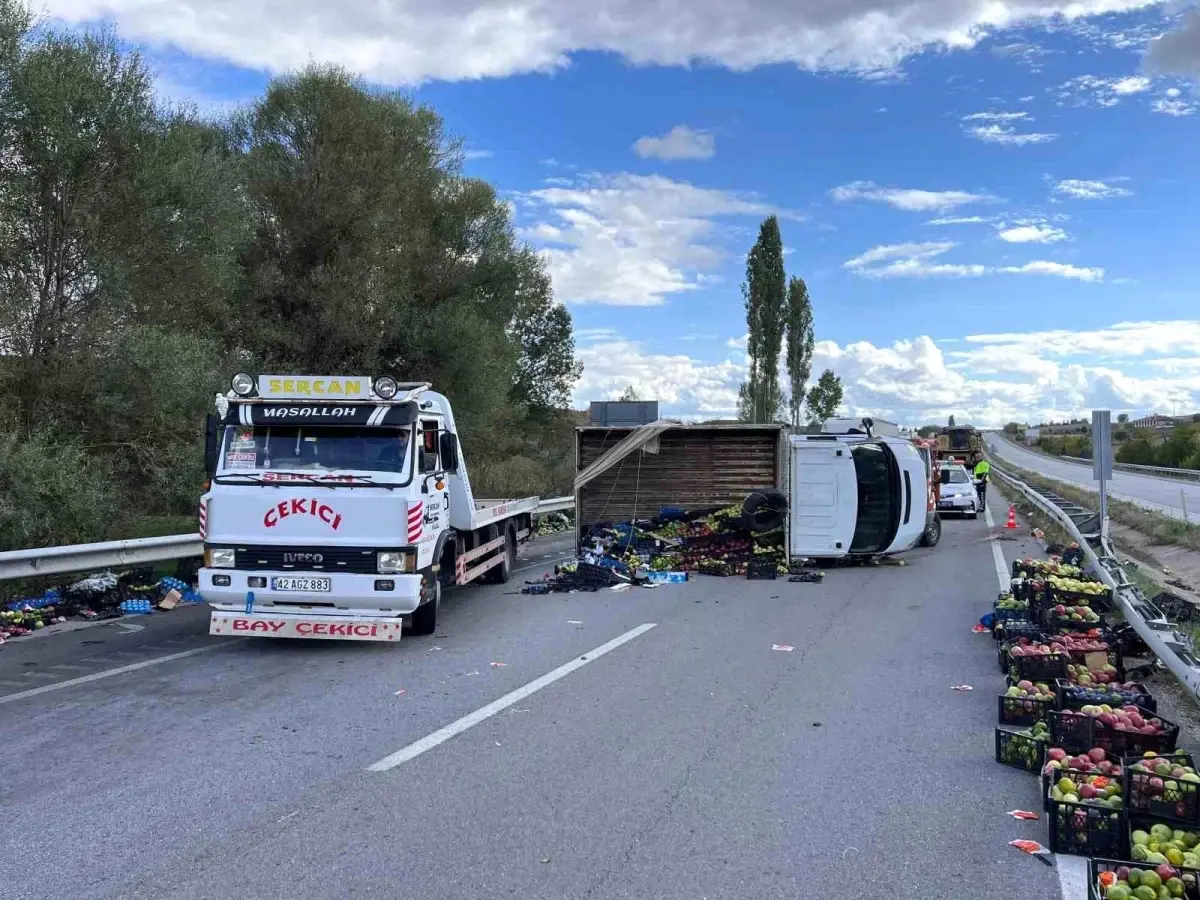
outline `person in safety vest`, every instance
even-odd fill
[[[986,491],[988,478],[990,474],[990,463],[985,459],[981,459],[976,465],[974,469],[974,475],[976,487],[980,502],[981,509],[986,507]]]

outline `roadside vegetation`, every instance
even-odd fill
[[[192,530],[203,477],[203,418],[234,371],[392,374],[404,380],[429,380],[452,398],[477,493],[507,496],[567,493],[572,473],[575,414],[566,407],[581,368],[576,360],[570,312],[555,300],[541,257],[517,238],[509,208],[490,185],[463,173],[463,149],[435,112],[396,92],[374,90],[340,69],[316,66],[272,80],[261,97],[229,116],[210,118],[156,101],[152,76],[137,53],[125,51],[115,32],[65,32],[36,21],[18,0],[0,0],[0,550]]]

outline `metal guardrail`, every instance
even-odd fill
[[[1135,474],[1142,474],[1160,477],[1178,478],[1183,480],[1200,481],[1200,470],[1130,464],[1114,462],[1112,467],[1117,470],[1126,471]],[[1063,456],[1058,458],[1080,463],[1091,465],[1092,459]]]
[[[1090,541],[1081,533],[1073,517],[1036,489],[993,466],[992,473],[1021,494],[1062,526],[1084,551],[1088,569],[1113,590],[1114,599],[1126,619],[1151,650],[1175,677],[1200,700],[1200,658],[1196,654],[1187,635],[1180,632],[1125,574],[1106,537],[1093,535]],[[1096,552],[1093,541],[1099,546],[1100,553]]]
[[[148,538],[0,552],[0,581],[78,572],[113,567],[122,567],[201,556],[203,552],[203,542],[198,533]],[[539,502],[536,515],[574,508],[574,497],[548,498]]]

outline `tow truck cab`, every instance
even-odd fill
[[[791,557],[834,558],[852,555],[877,556],[905,551],[919,544],[926,530],[929,474],[919,450],[891,423],[868,419],[827,419],[820,434],[794,435],[790,437],[791,489],[790,553]]]
[[[211,486],[200,502],[200,529],[206,560],[199,574],[201,594],[214,610],[209,633],[395,641],[403,624],[420,634],[434,631],[442,587],[481,579],[506,581],[515,561],[518,542],[528,539],[537,497],[506,501],[475,501],[449,401],[426,383],[401,384],[389,377],[237,375],[231,392],[217,398],[217,416],[210,416],[206,454]]]

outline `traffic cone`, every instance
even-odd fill
[[[1018,526],[1016,521],[1015,504],[1010,504],[1010,507],[1006,524],[1006,529],[1016,529]]]

